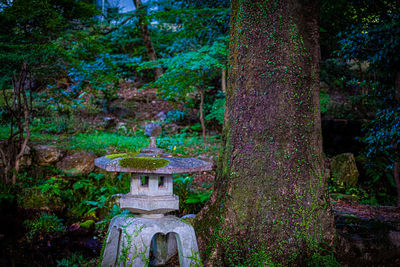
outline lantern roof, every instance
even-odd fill
[[[105,156],[95,159],[95,165],[100,168],[112,172],[126,172],[142,174],[164,174],[185,173],[205,171],[208,171],[212,169],[212,163],[204,161],[199,159],[193,158],[173,157],[168,154],[162,154],[158,155],[147,153],[142,153],[135,155],[125,155],[123,154],[119,157],[113,157]],[[146,158],[150,164],[143,164],[143,168],[134,162],[140,160],[141,164],[146,162]],[[159,164],[159,168],[150,167],[153,162],[155,167]],[[131,162],[134,167],[129,166],[130,162]]]

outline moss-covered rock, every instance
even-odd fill
[[[357,184],[359,173],[356,164],[355,159],[353,154],[349,153],[343,153],[345,154],[340,154],[332,158],[331,165],[331,170],[332,176],[335,181],[340,183],[342,182],[347,185],[352,186],[356,185]]]
[[[94,170],[94,163],[95,155],[87,152],[82,151],[82,152],[75,153],[71,155],[66,157],[56,165],[59,169],[69,173],[73,175],[82,174],[88,174]]]
[[[79,225],[82,227],[88,229],[92,227],[94,225],[95,221],[93,220],[87,220]]]
[[[170,161],[166,159],[158,158],[138,157],[132,157],[130,158],[123,158],[119,160],[119,164],[121,167],[128,168],[138,169],[153,170],[167,166]]]
[[[61,149],[55,146],[49,145],[37,145],[33,147],[35,153],[35,157],[34,158],[36,163],[41,166],[48,166],[60,160],[64,153]]]

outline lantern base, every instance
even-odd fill
[[[118,215],[112,219],[107,233],[104,251],[101,264],[102,267],[129,266],[137,267],[148,266],[150,262],[150,248],[153,244],[153,252],[156,258],[156,262],[164,262],[169,256],[174,254],[177,248],[179,257],[180,266],[201,266],[201,262],[198,249],[195,233],[193,227],[174,216],[168,216],[158,219],[152,219],[128,215]],[[155,242],[151,242],[156,235]],[[176,244],[175,247],[170,241]]]

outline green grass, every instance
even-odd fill
[[[138,151],[142,148],[147,147],[149,143],[149,138],[140,130],[133,134],[126,134],[115,132],[108,132],[95,130],[84,132],[80,132],[73,134],[58,134],[44,133],[42,130],[43,127],[32,127],[30,142],[35,143],[56,145],[67,150],[74,150],[92,152],[99,156],[107,154],[118,153],[134,152]],[[157,138],[158,147],[164,149],[164,152],[170,153],[176,156],[197,156],[204,153],[210,153],[216,155],[219,149],[219,137],[215,136],[207,138],[207,144],[204,145],[201,137],[193,133],[181,133],[170,136],[165,136]],[[0,125],[0,140],[8,138],[9,133],[9,129],[7,125]]]
[[[86,151],[101,155],[108,153],[123,152],[134,152],[139,150],[144,147],[148,146],[149,141],[147,137],[140,133],[138,135],[126,136],[116,133],[112,133],[99,131],[95,131],[87,133],[80,133],[73,135],[67,135],[65,134],[59,135],[43,133],[32,130],[31,135],[30,142],[45,144],[53,144],[59,146],[64,149],[71,150]],[[2,125],[0,128],[0,140],[8,138],[9,130],[7,126]]]
[[[67,142],[69,143],[69,149],[78,150],[82,150],[99,154],[103,154],[111,152],[134,152],[139,150],[144,147],[148,146],[149,140],[145,137],[140,135],[138,136],[124,136],[117,133],[99,132],[93,132],[95,133],[83,134],[79,134],[69,137]]]

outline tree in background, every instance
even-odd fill
[[[327,186],[323,168],[321,127],[319,101],[319,42],[318,1],[243,1],[233,0],[232,5],[228,82],[226,101],[226,110],[223,141],[219,159],[214,193],[208,205],[200,215],[196,227],[203,258],[212,266],[257,266],[279,264],[304,264],[307,258],[313,258],[315,264],[321,264],[329,260],[335,262],[332,254],[321,255],[321,247],[332,245],[335,231],[327,193]]]
[[[5,90],[2,91],[4,100],[4,104],[3,111],[8,118],[10,125],[10,133],[7,139],[0,142],[0,161],[3,171],[0,176],[5,183],[15,185],[16,181],[16,177],[20,168],[20,163],[25,152],[30,136],[29,124],[32,106],[32,98],[27,95],[30,90],[30,86],[28,78],[29,74],[24,64],[18,75],[14,75],[12,83],[13,83],[13,89],[11,94]]]
[[[225,83],[225,72],[227,57],[227,23],[229,15],[229,10],[225,4],[220,4],[208,1],[188,3],[192,1],[181,1],[174,4],[157,1],[159,5],[158,11],[152,14],[159,23],[155,28],[165,32],[164,36],[168,36],[172,42],[168,47],[164,48],[163,57],[157,60],[157,66],[151,61],[138,64],[140,70],[145,70],[161,66],[165,69],[165,73],[155,82],[147,85],[157,87],[160,97],[170,101],[199,102],[199,115],[204,143],[206,139],[206,128],[205,121],[215,119],[221,123],[220,113],[223,108],[223,97],[218,97],[224,95],[223,91]],[[206,107],[211,110],[208,115]]]
[[[196,50],[180,53],[176,56],[170,58],[160,59],[159,63],[166,68],[165,73],[155,82],[150,85],[156,87],[164,99],[176,101],[179,100],[184,102],[193,97],[193,93],[200,95],[199,116],[202,128],[203,143],[206,143],[206,131],[204,119],[204,95],[213,88],[211,81],[215,76],[219,74],[219,70],[225,66],[225,61],[227,50],[224,40],[215,41],[211,46],[206,45]],[[149,63],[151,68],[152,62]]]
[[[40,80],[44,83],[54,79],[54,74],[62,68],[59,61],[62,55],[54,41],[68,30],[77,27],[77,19],[90,19],[97,12],[92,4],[88,4],[89,1],[75,1],[71,0],[59,1],[53,0],[39,1],[15,0],[13,1],[1,1],[0,6],[0,22],[2,26],[0,30],[0,84],[2,88],[7,87],[11,87],[11,81],[14,74],[18,73],[24,63],[33,77],[30,79]]]
[[[147,54],[150,61],[156,61],[157,57],[148,27],[148,23],[146,19],[147,8],[143,5],[141,0],[133,0],[134,4],[138,12],[138,18],[139,18],[138,22],[142,32],[142,36],[144,44],[146,48]],[[154,70],[155,74],[155,78],[156,80],[161,76],[163,72],[161,68],[155,66]]]
[[[367,72],[371,74],[369,80],[355,79],[354,84],[366,84],[369,88],[366,98],[371,110],[376,110],[376,117],[364,125],[365,136],[360,139],[366,144],[365,154],[368,160],[368,174],[372,179],[372,184],[382,180],[383,176],[387,176],[389,183],[397,192],[397,205],[400,205],[400,187],[399,166],[400,156],[399,151],[400,137],[400,56],[398,52],[400,48],[400,5],[398,1],[366,1],[359,5],[352,3],[360,19],[360,24],[352,24],[338,34],[340,47],[339,54],[346,60],[355,60],[367,62],[369,66]]]
[[[8,139],[3,142],[0,147],[0,157],[4,172],[1,174],[5,182],[15,184],[20,165],[20,161],[23,155],[30,136],[29,125],[32,115],[32,98],[32,90],[38,90],[44,84],[56,78],[62,69],[60,62],[62,58],[62,53],[54,42],[63,33],[69,28],[75,28],[74,22],[78,18],[87,19],[96,14],[94,7],[83,1],[78,2],[73,0],[59,1],[52,0],[40,1],[13,0],[15,1],[0,1],[0,22],[2,26],[0,30],[0,83],[2,104],[0,108],[0,123],[9,125],[10,129]]]

